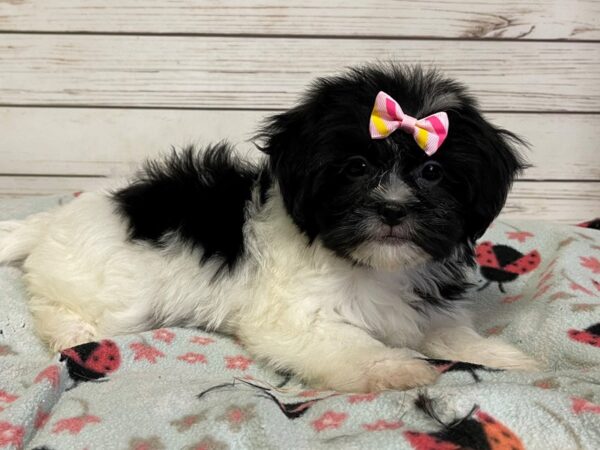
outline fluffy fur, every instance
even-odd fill
[[[523,166],[513,146],[517,138],[487,122],[463,86],[433,73],[389,65],[354,69],[343,76],[318,80],[297,107],[269,119],[259,134],[267,160],[256,165],[241,161],[226,144],[218,144],[201,153],[191,149],[148,164],[127,187],[111,192],[89,193],[54,211],[0,226],[0,261],[23,259],[26,284],[31,295],[30,306],[40,335],[54,351],[98,338],[168,326],[197,326],[237,335],[252,354],[276,368],[294,372],[316,387],[353,391],[409,388],[434,382],[437,371],[413,351],[419,351],[432,358],[455,359],[501,368],[533,369],[535,362],[515,348],[494,338],[483,338],[473,330],[464,298],[474,265],[473,244],[500,211],[514,177]],[[407,134],[398,132],[383,140],[373,141],[367,132],[370,113],[376,95],[381,89],[396,98],[408,114],[419,118],[438,111],[447,111],[451,127],[446,142],[432,158],[427,157]]]

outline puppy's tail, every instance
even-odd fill
[[[24,220],[18,221],[0,221],[0,264],[19,261],[25,259],[39,241],[45,230],[50,213],[44,212],[32,216]]]

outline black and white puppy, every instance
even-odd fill
[[[474,266],[473,245],[501,210],[514,176],[524,167],[514,147],[516,136],[487,122],[463,86],[436,73],[388,65],[354,69],[342,76],[318,80],[295,108],[270,118],[259,135],[267,159],[254,165],[239,159],[226,144],[218,144],[201,153],[189,150],[150,164],[127,186],[117,191],[85,194],[63,207],[19,222],[2,223],[4,234],[0,239],[0,261],[24,259],[25,281],[31,296],[30,307],[40,336],[55,350],[104,337],[168,326],[202,327],[236,335],[251,353],[276,368],[292,371],[316,387],[347,391],[405,389],[434,382],[437,372],[414,351],[433,358],[466,361],[504,369],[535,369],[536,363],[516,348],[495,338],[484,338],[472,329],[465,295]],[[389,93],[410,116],[419,117],[445,110],[450,124],[446,140],[434,156],[428,157],[409,134],[399,131],[376,141],[369,135],[369,119],[378,91]]]

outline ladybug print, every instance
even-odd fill
[[[503,424],[482,411],[477,411],[476,416],[480,422],[488,441],[490,450],[500,450],[507,449],[524,450],[524,447],[519,438],[509,429]]]
[[[431,433],[425,433],[410,431],[405,431],[404,436],[415,450],[459,450],[466,449],[491,450],[524,450],[525,448],[519,438],[507,427],[489,415],[481,411],[477,411],[473,416],[458,421],[446,426],[443,431]]]
[[[446,441],[434,434],[421,433],[410,431],[405,431],[404,436],[415,450],[460,450],[461,447],[452,442]]]
[[[99,342],[92,342],[73,347],[65,350],[61,352],[61,361],[66,360],[68,372],[71,378],[76,381],[86,381],[97,380],[104,377],[118,369],[121,362],[121,358],[119,350],[116,344],[110,340],[103,340]]]
[[[488,241],[480,244],[476,247],[476,260],[480,267],[480,271],[482,275],[487,281],[479,290],[487,288],[492,282],[496,282],[501,292],[505,293],[503,283],[514,281],[520,276],[529,273],[537,268],[541,262],[541,258],[538,251],[534,250],[525,255],[513,248],[505,245],[494,245]]]
[[[574,341],[600,348],[600,323],[591,326],[584,330],[569,329],[568,334],[569,338]]]
[[[587,228],[593,229],[600,230],[600,218],[596,218],[596,219],[586,222],[578,224],[578,226],[582,227]]]

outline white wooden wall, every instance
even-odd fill
[[[532,145],[529,159],[534,165],[515,186],[505,210],[505,216],[553,220],[572,223],[600,215],[600,0],[499,0],[422,2],[395,0],[0,0],[0,197],[15,197],[92,189],[106,182],[106,177],[126,175],[141,159],[175,146],[227,138],[247,149],[252,131],[263,116],[292,105],[302,89],[316,76],[335,73],[350,65],[382,58],[434,66],[470,85],[486,112],[493,121],[524,136]]]

